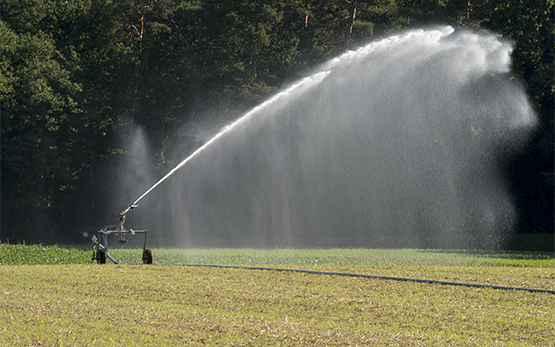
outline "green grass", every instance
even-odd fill
[[[19,265],[42,264],[91,264],[92,248],[86,250],[82,247],[65,247],[53,246],[0,243],[0,265]]]
[[[343,248],[325,249],[247,249],[219,248],[217,249],[153,249],[154,259],[155,264],[165,265],[188,264],[214,264],[227,265],[232,264],[255,265],[297,265],[301,266],[310,265],[413,265],[428,266],[432,265],[457,266],[502,266],[555,267],[555,255],[549,253],[535,252],[518,252],[514,251],[498,252],[474,251],[448,251],[405,249],[347,249]],[[121,263],[132,264],[141,262],[141,250],[121,249],[111,249],[112,256]]]
[[[375,346],[550,346],[555,339],[555,298],[553,294],[465,287],[303,273],[185,266],[163,266],[95,265],[90,259],[93,251],[89,248],[34,245],[0,245],[0,346],[144,346],[148,345],[311,346]],[[155,264],[213,264],[305,269],[505,286],[555,289],[555,258],[551,253],[415,250],[331,249],[153,249]],[[110,253],[123,263],[132,264],[141,262],[141,249],[113,249]]]
[[[153,248],[154,264],[159,265],[207,264],[230,265],[291,265],[298,266],[321,265],[334,265],[429,266],[499,266],[522,267],[555,267],[555,254],[543,252],[513,251],[494,252],[490,251],[396,249],[347,249],[343,248],[323,249],[254,249],[242,248],[185,249]],[[0,265],[61,264],[91,264],[92,248],[33,245],[10,245],[0,243]],[[142,262],[142,248],[110,248],[111,255],[121,264],[138,264]]]

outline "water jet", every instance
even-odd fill
[[[134,201],[132,205],[149,196],[149,208],[142,213],[141,222],[174,231],[164,235],[191,244],[219,240],[226,245],[289,246],[338,246],[448,248],[499,248],[511,232],[516,220],[515,204],[502,169],[504,162],[525,145],[527,138],[536,125],[536,117],[521,86],[513,81],[510,74],[510,54],[513,47],[498,35],[475,33],[444,26],[400,33],[340,56],[324,64],[311,75],[271,98],[223,129],[169,172]]]

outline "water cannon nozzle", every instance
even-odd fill
[[[126,209],[121,212],[120,211],[120,216],[124,217],[126,213],[135,208],[139,206],[138,204],[130,204]]]

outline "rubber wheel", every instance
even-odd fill
[[[105,264],[106,262],[106,254],[104,250],[100,249],[98,250],[97,251],[97,256],[96,254],[97,263],[100,264]]]
[[[143,255],[142,259],[144,264],[152,264],[153,262],[153,258],[152,251],[149,249],[145,249],[143,253]]]

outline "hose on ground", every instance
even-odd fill
[[[351,273],[335,272],[317,271],[313,270],[293,269],[259,267],[224,265],[206,265],[192,264],[187,266],[223,268],[230,268],[241,269],[273,271],[294,272],[327,275],[334,275],[356,277],[379,279],[402,281],[437,284],[456,286],[474,287],[507,290],[513,290],[546,293],[555,294],[555,290],[540,289],[493,285],[481,284],[465,283],[445,281],[422,279],[408,278],[388,276],[383,276],[359,274]]]

